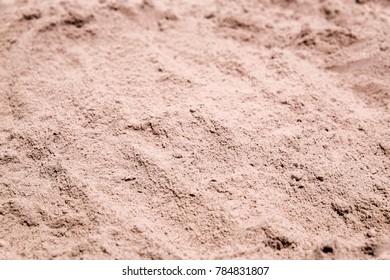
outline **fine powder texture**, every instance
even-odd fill
[[[386,0],[234,0],[151,0],[86,1],[0,0],[0,259],[390,259],[390,1]]]

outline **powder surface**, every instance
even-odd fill
[[[101,1],[17,1],[7,0],[0,3],[0,259],[390,259],[390,1],[219,0]]]

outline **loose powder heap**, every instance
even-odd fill
[[[7,0],[0,3],[0,259],[390,259],[390,1],[322,0],[235,0],[75,1]]]

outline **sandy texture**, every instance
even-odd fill
[[[217,0],[105,1],[3,1],[0,6],[0,259],[7,259],[380,259],[390,259],[390,1]]]

